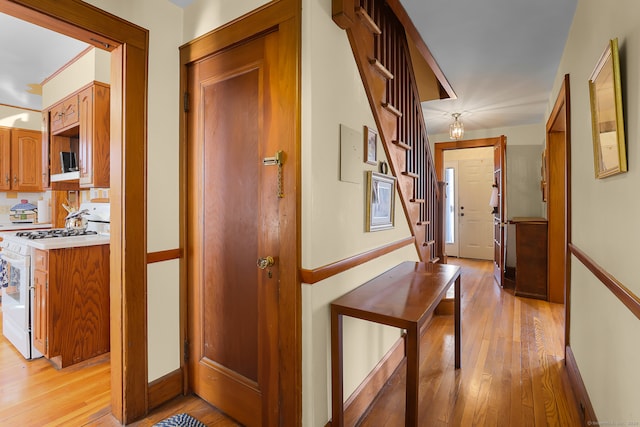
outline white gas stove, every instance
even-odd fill
[[[3,334],[27,359],[37,358],[42,356],[33,345],[33,337],[31,331],[33,320],[32,306],[34,299],[32,282],[33,274],[33,265],[32,260],[36,249],[49,250],[109,244],[109,204],[102,204],[90,203],[81,205],[81,209],[89,209],[87,230],[82,231],[62,229],[35,230],[0,233],[3,240],[0,244],[0,286],[2,290]]]

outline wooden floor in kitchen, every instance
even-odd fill
[[[452,259],[450,263],[462,265],[463,319],[462,370],[453,370],[453,316],[436,316],[422,340],[421,388],[420,401],[421,426],[580,426],[574,397],[569,386],[563,362],[563,306],[535,300],[515,297],[510,292],[501,290],[493,281],[491,262]],[[57,371],[44,358],[28,362],[1,336],[0,341],[0,426],[119,426],[110,414],[109,358],[96,359],[82,365]],[[404,425],[404,365],[401,365],[359,425],[375,427]],[[173,414],[187,412],[209,426],[227,427],[238,425],[195,396],[176,398],[133,426],[149,426]]]
[[[38,427],[45,426],[121,426],[110,413],[110,365],[108,356],[103,356],[58,371],[44,358],[28,361],[0,334],[0,426]],[[184,412],[188,413],[210,426],[234,427],[239,425],[227,418],[213,407],[195,396],[186,396],[177,398],[157,409],[144,419],[130,425],[133,426],[150,426],[172,415]],[[2,322],[0,313],[0,327]]]

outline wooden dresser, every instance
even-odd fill
[[[543,218],[513,218],[510,222],[515,224],[516,232],[516,274],[515,295],[546,300],[548,299],[547,282],[547,245],[548,239],[547,224],[547,220]]]

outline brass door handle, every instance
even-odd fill
[[[257,259],[257,267],[263,270],[273,265],[274,265],[274,258],[270,256],[265,257]]]

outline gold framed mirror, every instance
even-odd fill
[[[597,64],[589,80],[595,172],[596,178],[603,178],[627,171],[627,165],[624,128],[618,43],[618,38],[611,40]]]

